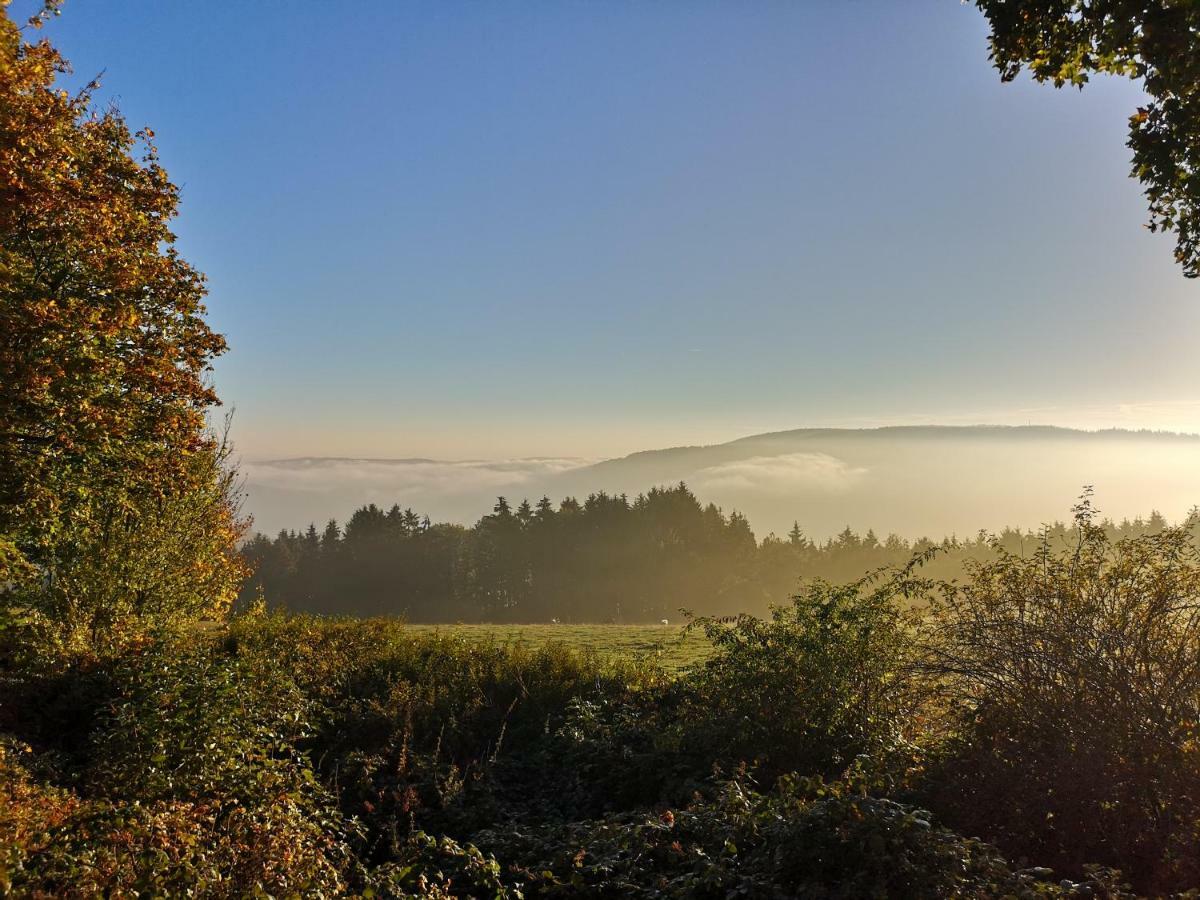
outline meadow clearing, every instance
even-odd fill
[[[448,635],[479,643],[524,644],[534,650],[556,642],[574,650],[588,650],[607,657],[651,657],[668,672],[679,672],[704,660],[712,648],[700,629],[687,630],[683,625],[568,624],[460,624],[408,625],[413,632]]]

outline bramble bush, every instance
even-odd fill
[[[347,840],[354,831],[295,743],[306,733],[305,700],[278,666],[251,665],[201,637],[159,639],[98,659],[78,660],[55,671],[39,666],[7,675],[20,709],[5,712],[2,721],[21,735],[11,745],[22,749],[3,776],[8,789],[28,798],[25,809],[33,815],[43,803],[65,811],[51,823],[35,828],[11,824],[4,841],[19,849],[6,872],[14,893],[84,896],[137,891],[158,897],[191,889],[205,896],[285,895],[330,896],[343,892],[354,867]],[[29,702],[39,697],[57,700],[40,707]]]
[[[990,845],[960,836],[934,823],[929,812],[870,795],[856,778],[828,782],[816,777],[782,776],[768,793],[758,792],[743,775],[713,786],[711,794],[677,809],[644,810],[536,830],[500,829],[479,834],[480,846],[502,857],[522,861],[515,873],[524,879],[526,896],[555,897],[724,898],[728,897],[895,898],[964,897],[1127,897],[1114,873],[1096,869],[1079,882],[1055,881],[1049,869],[1015,869]]]

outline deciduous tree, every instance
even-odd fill
[[[1200,4],[1192,0],[975,0],[991,24],[990,56],[1006,82],[1014,79],[1026,68],[1036,81],[1082,88],[1093,73],[1113,74],[1141,80],[1150,101],[1131,115],[1128,146],[1133,150],[1132,175],[1142,182],[1149,204],[1149,229],[1176,233],[1175,257],[1188,277],[1200,277]]]
[[[226,342],[204,320],[204,277],[177,253],[169,225],[177,210],[180,194],[160,164],[149,128],[134,134],[115,108],[99,109],[94,100],[95,82],[73,94],[57,83],[69,65],[47,40],[32,40],[46,13],[22,27],[11,19],[5,2],[0,9],[0,386],[0,536],[51,583],[100,544],[113,553],[118,533],[130,538],[158,528],[147,523],[189,497],[204,507],[218,476],[211,464],[218,447],[206,430],[206,413],[219,401],[205,375]],[[233,556],[222,553],[204,562],[196,555],[213,551],[210,542],[175,534],[191,544],[160,545],[162,565],[195,569]],[[213,509],[222,508],[221,533],[236,534],[234,505],[227,496]]]

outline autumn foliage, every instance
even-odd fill
[[[414,632],[399,621],[266,614],[259,603],[225,618],[242,578],[237,480],[226,443],[207,430],[215,397],[205,374],[225,342],[204,323],[204,278],[177,255],[169,227],[180,197],[157,160],[149,131],[133,134],[116,110],[96,110],[90,87],[74,95],[56,85],[67,64],[49,44],[0,16],[0,897],[452,897],[523,898],[926,897],[1196,897],[1200,882],[1200,563],[1196,523],[1117,539],[1099,524],[1086,494],[1069,531],[1047,531],[1034,555],[1010,551],[999,538],[959,582],[929,578],[930,546],[904,566],[843,584],[814,580],[767,619],[743,616],[692,621],[711,646],[701,663],[671,676],[649,659],[611,659],[554,644],[540,649]],[[492,614],[537,600],[526,536],[578,520],[547,507],[500,506],[479,528],[467,582]],[[356,564],[358,550],[413,546],[439,536],[413,516],[365,508],[343,535],[282,535],[274,551],[304,541],[311,559]],[[755,545],[744,520],[705,513],[683,487],[643,502],[679,506],[740,560]],[[1190,217],[1172,221],[1190,261]],[[808,552],[798,530],[786,553]]]
[[[199,575],[216,560],[234,558],[220,551],[237,537],[236,511],[228,496],[216,496],[222,451],[206,430],[206,413],[218,400],[204,374],[226,343],[204,322],[204,277],[177,254],[169,225],[178,208],[178,190],[159,163],[149,129],[134,134],[116,109],[96,109],[93,84],[72,94],[55,83],[68,64],[48,42],[31,40],[42,17],[21,28],[6,15],[0,18],[0,385],[0,540],[1,580],[39,586],[21,596],[29,609],[47,611],[55,622],[97,633],[117,617],[99,608],[112,605],[82,573],[103,565],[96,553],[156,563],[155,568]],[[106,588],[141,606],[160,606],[166,601],[144,572],[109,573]],[[206,583],[219,607],[237,582],[233,577],[223,584]],[[177,533],[184,506],[194,526]]]

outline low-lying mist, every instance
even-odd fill
[[[1119,520],[1159,511],[1175,522],[1200,502],[1200,436],[1166,433],[1119,431],[1088,432],[1042,427],[917,427],[869,429],[811,429],[755,436],[719,445],[648,451],[609,461],[554,457],[472,460],[303,458],[245,463],[247,511],[255,517],[254,529],[266,533],[340,519],[364,503],[407,506],[436,520],[473,524],[503,495],[515,503],[524,498],[584,496],[595,491],[635,495],[654,485],[686,482],[702,501],[743,512],[758,536],[786,532],[795,520],[810,537],[822,539],[848,526],[911,537],[971,534],[1010,526],[1026,529],[1066,517],[1084,485],[1093,485],[1102,515]]]

